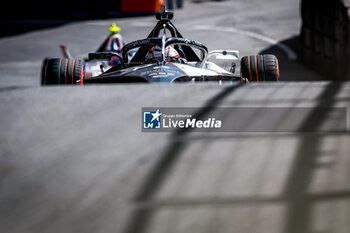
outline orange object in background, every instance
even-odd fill
[[[121,8],[122,12],[158,12],[162,10],[163,9],[164,1],[165,0],[122,0]]]

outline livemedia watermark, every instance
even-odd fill
[[[324,107],[308,108],[257,107],[217,107],[195,108],[145,107],[141,109],[142,117],[141,115],[142,132],[171,132],[175,130],[189,130],[197,132],[321,132],[332,132],[336,133],[347,132],[347,108]]]

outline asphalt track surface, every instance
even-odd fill
[[[330,116],[326,114],[314,114],[313,107],[350,107],[350,84],[328,82],[294,60],[292,48],[300,27],[298,1],[286,0],[238,0],[195,4],[185,1],[185,9],[175,11],[174,22],[186,37],[201,41],[211,49],[239,49],[242,55],[273,51],[281,61],[282,82],[270,84],[231,85],[205,84],[104,85],[80,87],[39,87],[40,62],[45,56],[60,56],[58,44],[67,44],[73,55],[83,56],[97,47],[105,37],[110,23],[116,21],[123,28],[123,36],[127,42],[145,37],[156,21],[153,17],[77,22],[58,27],[0,39],[0,232],[22,233],[94,232],[148,233],[165,232],[284,232],[288,233],[325,232],[348,233],[350,210],[350,145],[348,132],[326,133],[322,132],[306,133],[196,133],[190,132],[158,133],[141,133],[141,107],[196,107],[204,110],[193,114],[208,115],[213,107],[282,107],[286,109],[293,107],[310,108],[310,113],[301,126],[311,124],[322,127]]]

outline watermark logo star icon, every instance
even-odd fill
[[[151,121],[152,122],[155,120],[159,121],[159,116],[160,116],[163,114],[159,112],[159,110],[158,108],[156,112],[151,114],[153,117]]]

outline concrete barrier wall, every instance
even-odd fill
[[[350,0],[301,0],[301,8],[302,24],[299,56],[302,62],[322,74],[333,80],[350,80],[350,48]]]

